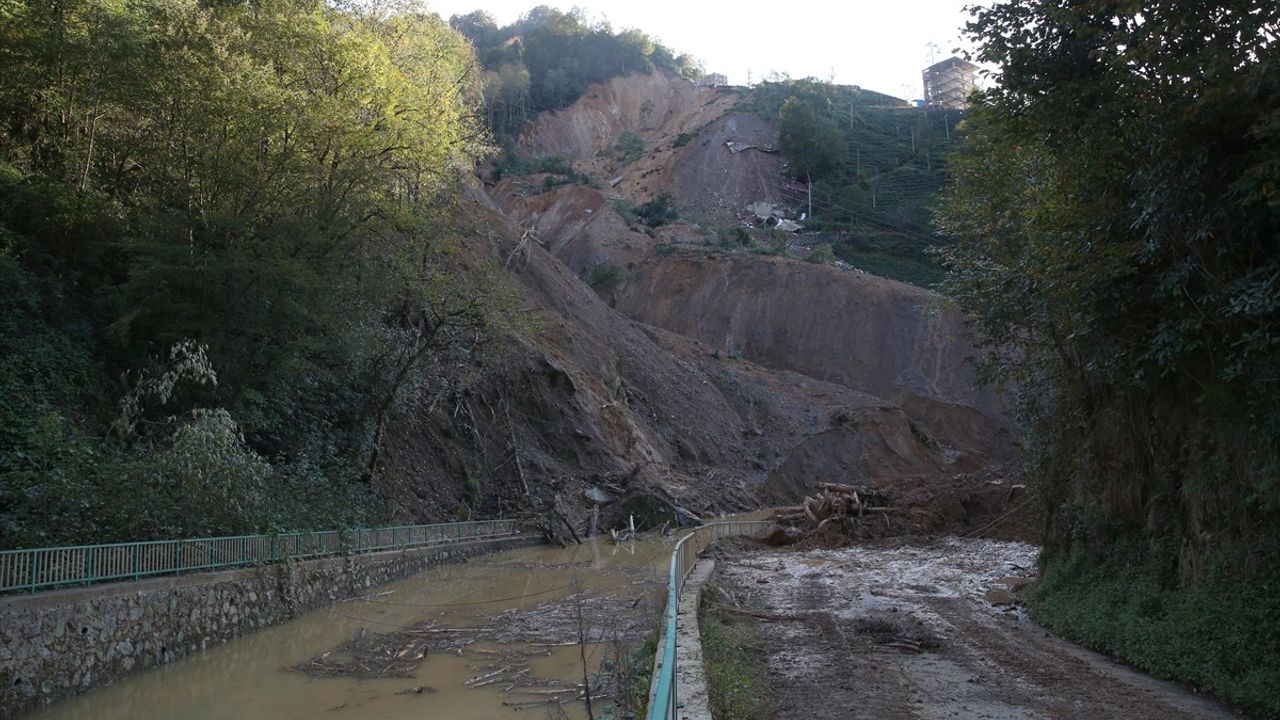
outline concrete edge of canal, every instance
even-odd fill
[[[541,544],[541,536],[522,535],[507,537],[180,576],[172,576],[0,598],[0,720],[15,718],[38,708],[112,682],[131,673],[165,664],[259,629],[282,623],[303,613],[365,593],[370,588],[432,568],[499,551]]]

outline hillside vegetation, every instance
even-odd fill
[[[968,30],[981,45],[980,59],[1004,67],[1000,80],[972,109],[965,149],[953,158],[940,227],[959,241],[946,252],[948,291],[974,318],[990,349],[987,371],[1018,386],[1021,415],[1030,432],[1029,461],[1044,515],[1045,578],[1033,597],[1032,610],[1055,629],[1154,672],[1212,690],[1262,716],[1280,717],[1280,436],[1280,11],[1273,3],[1198,2],[1129,8],[1101,2],[1061,3],[1005,2],[977,12]]]
[[[701,69],[691,55],[678,55],[637,29],[615,32],[607,22],[590,22],[582,10],[563,12],[547,6],[538,6],[525,14],[516,22],[500,28],[489,13],[479,10],[450,18],[450,25],[473,43],[483,68],[483,114],[494,137],[507,146],[525,123],[540,112],[562,109],[578,99],[589,85],[634,73],[648,73],[661,68],[691,79],[701,75]]]
[[[508,291],[489,273],[462,274],[449,264],[448,193],[486,150],[474,118],[479,100],[466,86],[474,61],[469,44],[437,18],[410,4],[334,4],[317,0],[261,0],[250,4],[190,0],[21,0],[0,5],[0,401],[0,546],[33,545],[332,526],[375,521],[385,513],[372,490],[385,416],[424,363],[469,353],[501,314]]]
[[[936,198],[946,178],[946,160],[958,142],[963,111],[935,107],[921,108],[880,93],[807,79],[762,83],[754,88],[747,104],[757,112],[778,121],[781,152],[789,162],[788,174],[812,189],[813,216],[807,223],[808,228],[836,235],[835,252],[853,265],[919,285],[935,286],[942,272],[926,250],[948,240],[935,234],[930,218]],[[792,203],[808,208],[808,190],[798,185],[789,192]]]

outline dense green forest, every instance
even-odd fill
[[[941,279],[941,269],[927,251],[944,240],[934,232],[931,212],[946,178],[945,161],[960,139],[963,111],[934,107],[922,108],[876,92],[809,79],[765,82],[755,87],[747,107],[779,123],[780,150],[789,163],[789,173],[812,188],[813,218],[805,224],[811,229],[834,234],[839,240],[834,247],[837,255],[859,267],[916,284],[934,285]],[[808,192],[792,189],[790,200],[808,207]]]
[[[334,526],[380,520],[388,511],[377,498],[378,450],[386,414],[408,386],[429,380],[433,364],[460,362],[500,324],[512,293],[484,269],[463,273],[450,259],[449,205],[457,179],[487,153],[471,45],[414,2],[154,0],[4,0],[0,5],[0,295],[0,545],[13,546]]]
[[[650,73],[657,67],[695,80],[702,73],[699,64],[689,55],[678,55],[637,29],[616,32],[605,22],[589,22],[583,10],[564,12],[541,5],[522,16],[517,22],[501,28],[483,9],[450,18],[450,25],[472,42],[483,67],[484,116],[493,135],[500,142],[509,143],[519,128],[539,112],[564,108],[579,98],[588,85],[633,73]]]
[[[1094,1],[1071,3],[1006,1],[976,12],[969,28],[984,61],[1002,67],[998,83],[970,111],[965,147],[952,161],[940,228],[958,241],[946,251],[947,290],[973,318],[992,351],[985,370],[1017,388],[1021,417],[1029,429],[1029,467],[1045,517],[1044,579],[1032,597],[1032,610],[1053,628],[1156,673],[1203,686],[1260,715],[1280,718],[1280,361],[1280,7],[1273,3],[1224,1],[1129,5]]]

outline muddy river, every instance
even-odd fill
[[[31,716],[35,720],[158,720],[415,719],[487,720],[502,717],[587,717],[582,703],[584,654],[595,694],[609,694],[626,657],[655,625],[659,614],[666,564],[674,539],[650,538],[616,546],[602,539],[567,549],[537,547],[508,551],[441,568],[373,589],[364,597],[325,608],[50,707]]]

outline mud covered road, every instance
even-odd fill
[[[1169,683],[1161,682],[1052,636],[1007,603],[1010,587],[1019,586],[1034,569],[1035,547],[1019,543],[957,538],[907,540],[897,539],[835,550],[734,550],[720,557],[716,580],[730,602],[761,616],[759,627],[770,680],[777,702],[774,718],[827,720],[861,718],[880,720],[962,718],[1016,720],[1071,718],[1121,718],[1139,720],[1183,720],[1236,717],[1223,707]]]

